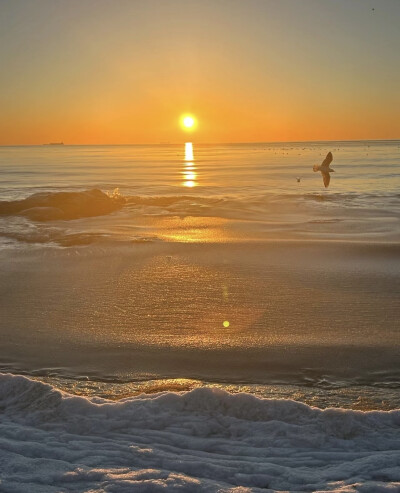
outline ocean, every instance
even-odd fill
[[[208,145],[189,142],[178,145],[75,146],[57,145],[0,147],[0,463],[0,492],[65,492],[186,491],[190,492],[305,491],[369,492],[400,491],[400,294],[400,141],[347,141]],[[313,165],[321,163],[329,151],[333,154],[331,179],[328,189]]]

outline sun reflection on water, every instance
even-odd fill
[[[183,178],[182,186],[190,188],[195,187],[197,184],[196,177],[197,179],[197,174],[195,171],[196,169],[194,160],[193,145],[190,141],[185,144],[185,150],[184,167],[182,172]]]

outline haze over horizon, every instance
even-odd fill
[[[101,146],[108,147],[150,146],[181,146],[188,143],[193,144],[192,139],[190,138],[182,138],[178,141],[172,142],[168,141],[154,142],[147,142],[143,143],[139,142],[128,143],[130,142],[114,143],[112,142],[96,144],[98,143],[74,143],[59,141],[61,142],[46,142],[30,144],[0,144],[0,147],[25,147],[48,146],[60,146],[81,147],[103,147]],[[264,141],[210,142],[199,142],[196,140],[195,145],[199,146],[250,145],[274,145],[307,144],[332,143],[342,143],[381,142],[395,142],[400,141],[397,137],[393,139],[340,139],[314,140],[272,141]]]
[[[188,140],[178,121],[183,113],[193,114],[199,122],[197,128],[188,138],[194,142],[268,142],[391,139],[400,138],[400,92],[399,35],[400,2],[393,0],[377,2],[366,0],[305,0],[301,2],[290,0],[213,1],[149,0],[145,2],[120,0],[109,2],[104,0],[62,1],[39,0],[35,2],[17,1],[0,3],[0,104],[3,110],[0,125],[0,145],[37,144],[62,141],[69,144],[140,144],[166,142],[176,143]]]

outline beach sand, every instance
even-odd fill
[[[1,334],[0,356],[4,368],[16,371],[33,370],[65,375],[89,375],[101,378],[134,379],[147,377],[221,379],[228,381],[273,382],[290,376],[293,382],[303,382],[307,375],[330,374],[336,378],[353,378],[359,382],[389,379],[396,369],[399,355],[398,323],[400,282],[397,273],[399,247],[395,244],[374,244],[343,242],[271,242],[260,243],[208,244],[150,243],[107,248],[103,245],[68,249],[38,249],[14,251],[11,257],[5,249],[0,253],[3,270],[0,282]]]

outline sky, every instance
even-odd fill
[[[194,142],[256,142],[318,140],[400,139],[400,0],[0,0],[0,145],[37,144],[62,141],[67,144],[111,144],[183,142],[189,139],[179,123],[182,114],[193,114],[197,120],[197,127],[189,136]]]

